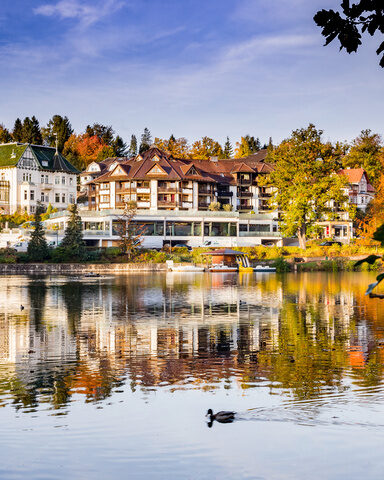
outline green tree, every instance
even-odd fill
[[[32,223],[33,227],[33,231],[31,235],[31,238],[28,244],[27,251],[29,258],[33,261],[43,261],[49,257],[49,251],[47,242],[45,236],[45,232],[41,217],[44,210],[41,204],[37,203],[36,209],[33,222]]]
[[[39,123],[36,117],[32,115],[32,118],[26,117],[24,119],[22,127],[22,142],[31,144],[40,145],[43,143]]]
[[[151,134],[148,128],[145,128],[143,133],[141,137],[141,145],[140,143],[139,153],[141,154],[148,150],[150,147],[152,143],[152,139]]]
[[[224,147],[223,154],[225,158],[231,158],[233,154],[233,148],[228,136],[226,138],[226,143],[225,141]]]
[[[383,151],[382,139],[379,134],[370,132],[372,131],[368,129],[362,131],[360,135],[355,139],[348,153],[343,160],[343,167],[353,167],[351,168],[361,167],[366,170],[369,179],[376,187],[379,182],[383,167],[381,162],[384,156]]]
[[[21,118],[17,118],[14,124],[14,127],[12,133],[13,140],[17,142],[23,142],[23,125],[20,119]]]
[[[63,117],[60,115],[54,115],[49,121],[45,128],[42,129],[43,142],[48,145],[52,147],[56,147],[56,139],[57,137],[58,149],[62,153],[64,146],[65,142],[69,139],[73,132],[72,126],[67,117]]]
[[[129,155],[132,156],[136,156],[137,154],[137,139],[135,135],[131,135],[131,138],[129,150]]]
[[[269,154],[269,159],[274,165],[274,170],[261,184],[268,185],[274,187],[274,193],[271,199],[271,207],[279,209],[280,217],[280,230],[284,236],[298,236],[301,248],[306,248],[306,238],[316,231],[316,223],[320,221],[335,218],[337,214],[334,210],[343,211],[347,210],[347,197],[343,191],[346,181],[344,177],[335,173],[335,166],[337,166],[338,154],[332,145],[321,141],[322,130],[317,130],[311,123],[307,128],[293,131],[292,136],[283,142]]]
[[[325,45],[327,45],[337,38],[340,44],[340,50],[344,49],[349,53],[356,52],[362,43],[361,39],[363,33],[367,32],[373,37],[378,30],[382,35],[384,32],[384,5],[382,0],[361,0],[351,5],[349,0],[342,0],[341,4],[342,14],[331,9],[318,11],[314,17],[314,20],[318,26],[322,28],[322,34],[326,39]],[[382,41],[376,52],[378,56],[384,52],[384,41]],[[379,63],[384,69],[384,54]]]
[[[12,141],[12,137],[8,129],[2,124],[0,124],[0,143],[8,143]]]
[[[118,134],[113,141],[111,146],[112,146],[114,152],[114,156],[118,157],[122,157],[126,156],[127,152],[127,145],[122,138]]]
[[[68,207],[68,211],[70,212],[70,216],[65,232],[64,237],[61,243],[59,248],[64,250],[65,254],[65,257],[75,259],[81,261],[85,259],[86,255],[86,248],[85,243],[83,239],[82,222],[76,204],[73,204]]]
[[[86,128],[86,135],[90,137],[97,136],[101,141],[103,144],[111,146],[114,140],[114,133],[115,133],[112,127],[113,126],[106,126],[98,123],[94,123],[91,127],[89,124]]]

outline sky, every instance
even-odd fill
[[[223,142],[228,135],[233,143],[246,134],[257,136],[265,143],[271,136],[275,144],[290,135],[292,130],[307,126],[310,122],[323,129],[325,140],[351,140],[367,127],[383,135],[384,72],[375,53],[380,40],[368,37],[357,54],[340,53],[337,44],[326,47],[320,29],[314,24],[313,15],[321,8],[338,8],[340,0],[1,0],[0,19],[0,122],[12,129],[15,118],[35,115],[43,126],[54,114],[67,115],[76,131],[82,132],[87,124],[98,122],[110,125],[127,141],[132,134],[140,135],[146,126],[155,137],[167,138],[172,134],[185,137],[191,142],[205,135]]]

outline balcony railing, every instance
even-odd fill
[[[175,207],[177,206],[177,202],[175,201],[164,201],[158,200],[157,205],[163,207]]]
[[[218,190],[217,195],[219,197],[231,197],[233,196],[233,192],[229,191],[222,191]]]
[[[148,187],[137,187],[137,193],[148,193],[149,195],[150,191],[150,188]]]
[[[253,196],[253,192],[245,192],[239,191],[238,194],[239,197],[248,198],[252,198]]]
[[[260,231],[250,232],[241,232],[240,230],[239,235],[241,237],[281,237],[281,234],[278,232],[264,232]]]
[[[177,193],[175,192],[177,192],[177,188],[175,187],[164,187],[158,186],[158,192]]]

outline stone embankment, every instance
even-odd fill
[[[68,264],[53,264],[44,263],[40,264],[0,264],[0,274],[72,274],[95,273],[113,273],[120,274],[140,272],[159,272],[168,270],[166,264],[153,264],[149,263],[137,264]]]

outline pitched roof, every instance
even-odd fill
[[[346,177],[349,183],[360,183],[361,179],[365,175],[368,182],[368,179],[365,170],[362,168],[346,168],[348,169],[343,169],[339,171],[339,175],[342,175]]]
[[[191,180],[203,182],[229,184],[235,184],[236,180],[233,174],[234,169],[237,171],[264,173],[268,173],[274,170],[272,166],[264,162],[267,152],[265,150],[253,155],[239,159],[227,159],[214,161],[210,160],[190,159],[178,159],[156,147],[152,147],[134,158],[127,159],[118,159],[119,165],[123,167],[127,174],[125,177],[113,175],[113,180],[149,180],[157,177],[157,174],[152,170],[154,165],[158,165],[167,174],[158,174],[158,179],[177,180]],[[94,181],[98,183],[110,181],[113,170],[103,169]]]
[[[27,148],[30,147],[41,170],[48,170],[72,173],[78,173],[78,170],[66,160],[64,156],[59,153],[56,153],[56,149],[52,147],[32,145],[31,144],[13,143],[7,144],[0,144],[0,166],[16,166]]]
[[[27,145],[23,144],[11,143],[6,144],[0,144],[0,166],[16,166],[19,160],[26,149]]]

